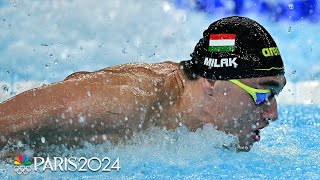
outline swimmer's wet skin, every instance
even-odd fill
[[[279,94],[286,82],[283,63],[277,46],[270,34],[260,24],[248,18],[235,16],[221,19],[213,23],[204,31],[203,36],[196,45],[190,59],[179,63],[167,62],[153,64],[139,63],[126,64],[107,68],[94,72],[81,72],[70,75],[63,81],[24,92],[0,104],[0,148],[18,143],[29,144],[39,148],[44,144],[61,144],[74,145],[81,144],[84,140],[95,143],[100,143],[107,140],[117,143],[130,139],[136,133],[155,126],[172,130],[184,124],[191,132],[201,128],[206,124],[212,124],[219,130],[239,137],[239,151],[249,151],[254,143],[260,140],[259,130],[269,125],[269,120],[276,120],[278,116],[275,95]],[[45,143],[41,142],[42,137],[46,139]]]

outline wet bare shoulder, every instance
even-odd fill
[[[131,63],[120,65],[102,69],[97,72],[105,71],[103,72],[122,73],[137,73],[155,75],[165,75],[174,71],[177,69],[178,69],[178,64],[173,62],[171,62],[167,61],[169,62],[155,63]]]

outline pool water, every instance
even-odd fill
[[[104,179],[108,178],[125,179],[167,179],[171,178],[180,179],[257,179],[285,179],[289,178],[302,179],[320,179],[320,133],[319,129],[320,125],[320,105],[280,105],[279,110],[279,120],[270,124],[271,125],[261,131],[261,141],[255,144],[251,151],[238,153],[235,150],[236,138],[215,130],[211,126],[207,126],[203,129],[195,132],[189,132],[185,127],[181,127],[173,132],[160,129],[152,129],[148,132],[142,134],[138,134],[129,144],[114,146],[107,142],[99,145],[86,144],[84,148],[71,150],[61,149],[55,152],[56,155],[80,157],[108,157],[114,161],[119,156],[121,169],[118,171],[114,170],[110,172],[52,172],[48,169],[44,172],[32,172],[27,175],[17,175],[13,170],[13,163],[9,164],[1,163],[0,175],[1,179],[39,179],[48,178],[71,179]]]
[[[314,17],[300,17],[300,10],[297,1],[279,1],[291,15],[285,19],[298,17],[299,21],[280,20],[276,22],[268,20],[269,14],[264,12],[254,13],[248,10],[248,16],[256,20],[266,27],[274,37],[279,47],[286,67],[287,87],[287,95],[281,94],[282,102],[296,104],[279,106],[279,120],[261,131],[261,141],[255,144],[250,152],[236,153],[235,148],[238,139],[215,130],[211,125],[195,132],[190,132],[183,126],[172,132],[160,129],[154,129],[136,136],[129,144],[114,146],[107,142],[99,145],[86,144],[84,148],[71,150],[56,146],[50,147],[50,156],[81,157],[109,157],[112,161],[119,157],[121,169],[117,171],[105,172],[52,172],[48,170],[44,172],[31,172],[27,175],[18,175],[14,172],[13,157],[9,164],[0,161],[0,179],[140,179],[282,179],[320,179],[320,105],[296,105],[303,102],[314,103],[320,102],[318,98],[320,71],[318,50],[320,45],[318,35],[320,28],[318,21],[312,21]],[[179,61],[188,58],[203,31],[213,21],[226,15],[220,11],[211,16],[191,10],[184,10],[176,6],[180,0],[140,1],[119,0],[115,1],[29,1],[0,1],[1,28],[0,61],[0,102],[22,91],[47,83],[59,81],[74,71],[92,71],[114,65],[137,61],[142,62]],[[319,15],[319,5],[308,0],[312,7]],[[272,6],[276,1],[258,1]],[[305,83],[296,86],[288,82]],[[317,81],[316,85],[307,81],[312,80]],[[229,1],[220,1],[229,5]],[[195,2],[187,0],[182,2]]]

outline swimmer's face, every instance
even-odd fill
[[[281,75],[282,76],[273,76],[257,78],[253,78],[239,79],[239,81],[248,86],[258,89],[267,89],[271,90],[272,94],[267,100],[257,105],[250,94],[235,84],[228,81],[216,81],[212,87],[212,93],[208,99],[205,108],[203,105],[204,122],[209,123],[213,123],[218,129],[237,136],[239,139],[241,150],[245,151],[249,151],[253,143],[260,140],[260,136],[259,131],[269,125],[269,120],[277,120],[278,118],[277,103],[275,95],[279,93],[285,85],[286,81],[285,77]]]

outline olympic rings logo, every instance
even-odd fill
[[[16,166],[18,165],[14,166],[14,170],[17,174],[22,175],[20,174],[25,174],[25,175],[32,171],[32,170],[31,166],[20,165]]]

